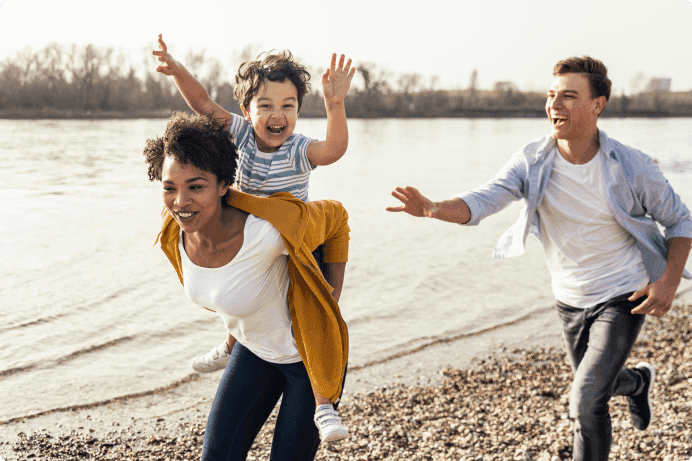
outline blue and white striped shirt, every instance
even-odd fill
[[[229,130],[233,137],[238,150],[239,158],[235,181],[235,186],[242,191],[256,196],[267,197],[277,192],[289,192],[297,198],[304,201],[308,201],[308,191],[309,175],[316,166],[311,164],[307,157],[307,147],[313,139],[294,133],[282,144],[278,151],[271,153],[265,153],[258,150],[251,123],[237,114],[232,114],[232,119]]]

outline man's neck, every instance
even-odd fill
[[[569,162],[576,165],[586,164],[594,158],[600,149],[600,141],[598,131],[589,136],[577,139],[558,139],[557,142],[558,149],[563,158]]]

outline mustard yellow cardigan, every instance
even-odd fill
[[[331,295],[332,287],[326,282],[312,254],[319,245],[325,244],[325,263],[347,262],[349,238],[348,214],[339,202],[328,200],[305,203],[286,192],[277,193],[268,198],[256,197],[231,188],[230,205],[268,221],[275,226],[282,236],[289,255],[288,265],[290,281],[288,293],[288,304],[296,344],[313,386],[319,394],[334,401],[339,397],[348,357],[348,331],[337,304]],[[164,208],[162,229],[157,240],[178,274],[179,280],[183,283],[182,265],[178,244],[180,227],[168,210]]]

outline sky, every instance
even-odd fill
[[[240,52],[249,46],[252,50],[290,49],[301,62],[320,72],[327,68],[332,52],[343,53],[356,63],[371,63],[395,76],[407,73],[419,73],[429,83],[440,89],[463,89],[468,87],[473,69],[478,71],[477,87],[490,90],[497,81],[512,81],[523,91],[545,91],[550,84],[552,67],[558,60],[575,55],[589,55],[601,60],[608,66],[613,85],[613,95],[632,92],[632,80],[639,72],[651,77],[670,77],[673,91],[692,91],[692,0],[437,0],[388,2],[373,0],[300,0],[226,1],[204,0],[189,1],[125,0],[102,2],[91,0],[0,0],[0,61],[29,46],[38,51],[50,42],[115,48],[139,63],[145,59],[145,51],[155,48],[157,35],[161,32],[175,58],[183,61],[187,52],[205,50],[208,57],[215,57],[232,73]]]

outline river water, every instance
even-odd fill
[[[169,262],[154,242],[159,228],[161,204],[160,184],[148,182],[141,152],[147,138],[163,134],[166,120],[0,120],[0,194],[3,204],[0,233],[0,422],[57,408],[109,400],[121,396],[160,388],[192,374],[188,360],[218,344],[225,336],[220,318],[188,301]],[[520,207],[517,203],[473,228],[385,212],[384,208],[398,203],[389,194],[395,186],[414,185],[431,199],[443,199],[487,181],[518,147],[547,133],[547,121],[534,119],[485,119],[385,120],[349,120],[350,142],[348,154],[336,164],[318,168],[311,176],[310,199],[331,198],[341,201],[350,213],[351,252],[340,306],[351,336],[350,366],[360,366],[436,340],[468,333],[511,321],[553,304],[549,279],[539,242],[530,237],[526,255],[508,260],[493,260],[490,255],[496,240],[516,218]],[[692,205],[692,119],[604,119],[599,124],[610,136],[653,155],[687,205]],[[296,131],[312,137],[324,139],[326,120],[299,120]]]

